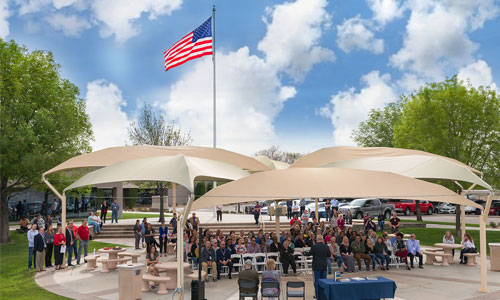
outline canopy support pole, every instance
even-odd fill
[[[280,217],[278,211],[279,208],[278,203],[280,201],[276,200],[275,201],[275,210],[274,208],[275,214],[275,230],[276,236],[279,243],[280,237]]]
[[[49,188],[61,201],[61,221],[63,230],[64,230],[66,222],[66,196],[64,191],[62,195],[61,195],[45,177],[46,176],[42,175],[42,180]]]
[[[176,213],[177,212],[176,197],[177,183],[173,183],[173,190],[172,197],[173,209],[173,213]]]
[[[465,205],[461,205],[461,212],[460,210],[461,216],[460,215],[461,221],[461,237],[463,241],[463,239],[464,235],[466,231],[466,226],[465,219],[466,215],[465,210]]]
[[[183,231],[188,218],[189,213],[191,209],[194,198],[194,194],[193,192],[189,198],[183,213],[182,219],[180,223],[180,229],[177,225],[177,260],[178,264],[177,281],[177,288],[180,289],[178,296],[178,300],[184,299],[184,269],[183,265],[184,261],[183,259],[184,247],[184,235]],[[201,254],[201,248],[200,251]]]
[[[486,232],[486,225],[487,211],[483,209],[480,219],[480,249],[481,247],[480,254],[480,280],[481,278],[480,292],[486,293],[488,292],[487,279],[487,255]]]
[[[319,216],[318,205],[319,198],[315,198],[315,218],[318,225],[319,223],[319,218],[320,220]]]

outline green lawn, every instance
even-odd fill
[[[442,243],[442,238],[447,229],[433,228],[408,227],[410,228],[404,228],[400,229],[405,233],[415,233],[416,239],[420,240],[421,245],[432,246],[436,243]],[[496,242],[500,241],[500,231],[487,231],[486,235],[487,239],[486,245],[491,242]],[[480,245],[479,230],[469,230],[468,233],[470,233],[474,241],[476,247],[480,252]],[[460,239],[455,236],[455,243],[460,243]],[[489,247],[488,249],[488,255],[489,253]]]
[[[33,268],[29,272],[27,268],[28,256],[28,244],[26,234],[21,234],[11,230],[11,237],[12,241],[8,244],[0,245],[0,299],[35,299],[39,300],[68,299],[68,298],[56,295],[45,290],[40,287],[35,283],[34,278],[36,272]],[[99,249],[103,247],[115,246],[112,244],[91,241],[89,247],[89,252],[93,252],[93,248]]]
[[[449,222],[431,221],[424,221],[426,220],[421,221],[404,219],[401,219],[401,222],[421,223],[429,224],[446,225],[450,225],[455,226],[456,223],[454,222]],[[466,226],[469,227],[478,227],[479,229],[479,224],[466,223]],[[489,227],[489,223],[485,226]]]

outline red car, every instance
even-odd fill
[[[500,216],[500,202],[493,202],[491,205],[489,212],[489,215],[493,215]]]
[[[416,201],[414,200],[395,200],[387,203],[389,204],[393,204],[397,213],[403,213],[406,215],[410,215],[411,213],[415,213],[416,215]],[[420,201],[420,207],[421,213],[427,213],[428,215],[432,215],[434,208],[432,204],[430,202],[426,201]]]

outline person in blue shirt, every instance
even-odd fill
[[[422,260],[423,262],[423,257],[420,246],[419,241],[415,240],[415,234],[412,233],[410,238],[406,243],[407,248],[410,259],[411,268],[414,268],[414,257],[418,257],[419,259],[419,268],[423,269]]]
[[[117,202],[116,198],[111,205],[112,217],[112,224],[114,220],[116,223],[118,223],[118,219],[119,205]]]
[[[167,254],[167,250],[168,234],[168,228],[163,220],[161,223],[161,225],[159,228],[159,232],[160,252],[160,258],[163,254],[166,258]]]
[[[140,225],[141,229],[142,241],[142,248],[146,247],[144,246],[145,240],[145,231],[147,223],[147,218],[143,218],[143,222]]]
[[[31,228],[32,229],[27,232],[28,245],[29,249],[28,266],[28,270],[31,270],[32,261],[33,263],[34,268],[36,268],[36,261],[35,256],[36,258],[34,247],[34,237],[39,234],[36,223],[35,223],[33,224],[32,224]]]
[[[220,243],[220,248],[216,251],[217,267],[217,280],[220,280],[220,274],[223,266],[227,266],[229,270],[228,271],[228,275],[229,279],[232,279],[231,272],[232,272],[231,251],[230,249],[226,248],[226,243],[223,239]]]

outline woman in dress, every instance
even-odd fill
[[[63,263],[63,259],[64,253],[61,253],[61,246],[63,246],[66,244],[66,240],[65,236],[62,232],[62,227],[59,225],[57,228],[57,232],[54,236],[54,248],[55,264],[56,270],[60,270]]]

